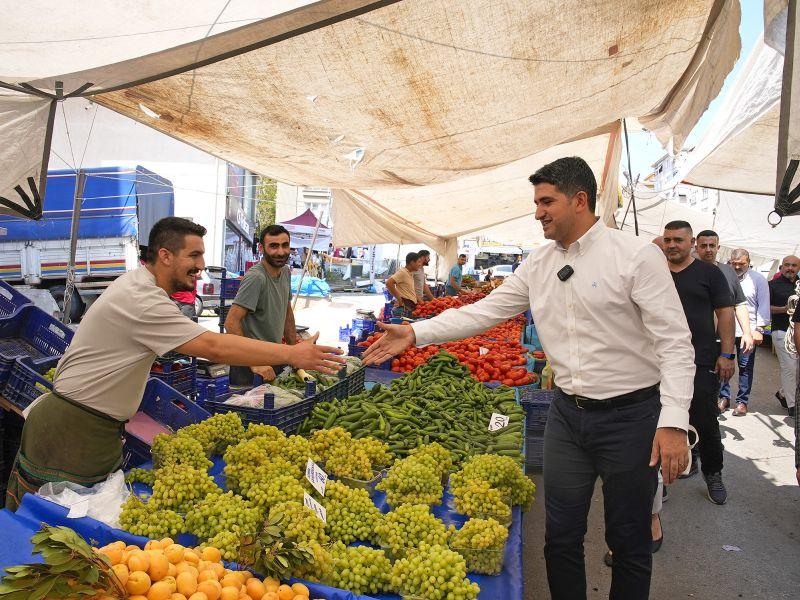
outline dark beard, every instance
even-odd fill
[[[265,255],[265,259],[268,264],[274,268],[278,269],[284,267],[288,262],[288,256],[283,258],[280,262],[268,255]]]

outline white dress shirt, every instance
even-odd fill
[[[740,280],[741,287],[746,298],[746,302],[749,314],[751,330],[753,330],[757,327],[768,327],[771,323],[770,300],[769,286],[765,277],[761,274],[753,269],[749,269]],[[737,319],[736,324],[736,337],[742,337],[742,331]]]
[[[413,324],[417,344],[421,346],[472,336],[531,308],[540,340],[553,368],[556,385],[566,393],[597,399],[606,399],[661,383],[661,413],[658,426],[687,429],[695,369],[691,336],[680,300],[662,252],[653,243],[608,228],[599,220],[588,232],[567,249],[555,243],[548,243],[534,250],[511,277],[482,301],[461,308],[448,310],[435,318]],[[556,273],[566,265],[574,268],[574,274],[563,283]]]

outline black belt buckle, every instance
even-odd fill
[[[581,404],[583,403],[581,402],[586,402],[590,403],[594,402],[590,398],[582,396],[576,395],[573,396],[573,397],[575,404],[579,409],[584,410],[587,408]]]

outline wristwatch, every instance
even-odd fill
[[[724,358],[731,360],[734,360],[736,356],[735,354],[731,353],[720,353],[720,355],[723,359]]]

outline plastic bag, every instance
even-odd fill
[[[294,404],[302,400],[302,393],[291,390],[288,390],[268,384],[263,384],[241,395],[235,395],[228,399],[225,403],[231,405],[252,408],[264,408],[264,393],[270,393],[274,394],[274,408],[280,408]]]
[[[114,528],[120,528],[119,518],[123,504],[131,494],[125,483],[123,471],[119,470],[113,473],[104,481],[87,488],[75,483],[65,481],[45,484],[36,493],[43,498],[56,503],[69,509],[68,518],[80,518],[86,516],[93,518]]]

